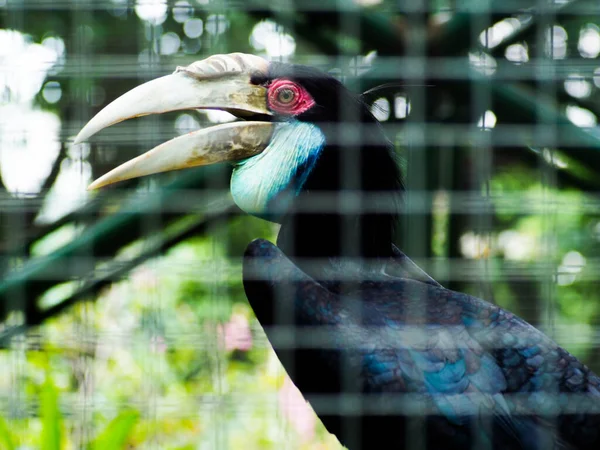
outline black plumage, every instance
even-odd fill
[[[599,448],[600,442],[600,379],[583,364],[530,325],[510,313],[480,299],[444,289],[413,265],[393,244],[393,227],[401,211],[402,184],[392,148],[362,99],[346,90],[340,82],[309,67],[272,64],[269,76],[255,81],[265,83],[284,76],[302,85],[313,97],[317,105],[294,119],[318,125],[326,137],[326,144],[299,194],[283,219],[276,246],[263,240],[254,241],[247,249],[244,267],[244,286],[249,300],[285,368],[326,425],[349,449],[386,448],[483,448],[508,449]],[[330,211],[310,211],[322,195],[334,197]],[[359,194],[355,208],[343,208],[349,194]],[[377,195],[361,202],[361,195],[381,194],[381,205],[376,204]],[[281,326],[287,326],[288,335],[282,337]],[[390,199],[397,202],[397,211],[390,207]],[[355,171],[353,176],[345,176],[344,169]],[[289,346],[290,337],[299,347]]]

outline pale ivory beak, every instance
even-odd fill
[[[238,53],[224,55],[215,55],[184,68],[178,68],[173,74],[153,80],[137,87],[113,101],[88,122],[76,137],[75,144],[81,143],[102,129],[130,118],[184,109],[220,109],[247,116],[258,115],[268,116],[272,114],[267,108],[266,87],[251,83],[251,76],[258,74],[266,75],[268,68],[268,62],[257,56]],[[119,181],[156,173],[221,162],[244,159],[262,152],[270,142],[273,126],[270,122],[251,121],[223,124],[189,133],[166,142],[118,167],[92,183],[88,189],[93,189]]]

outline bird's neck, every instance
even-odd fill
[[[367,148],[329,148],[325,149],[307,180],[303,190],[282,222],[277,242],[278,246],[299,265],[304,268],[316,261],[326,264],[332,260],[362,261],[372,265],[374,261],[389,258],[392,254],[392,245],[402,187],[397,165],[387,141],[383,141],[381,145]],[[347,156],[358,171],[356,175],[346,177],[340,168],[349,168],[348,161],[343,161]],[[307,272],[319,272],[322,267],[317,264],[316,269]]]
[[[367,215],[356,214],[318,213],[297,213],[286,217],[281,226],[276,244],[292,259],[302,266],[306,264],[328,264],[332,262],[346,261],[355,264],[373,264],[378,259],[384,259],[392,256],[393,233],[395,221],[392,216],[375,214]]]

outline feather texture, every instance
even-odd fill
[[[498,449],[599,448],[600,440],[600,379],[575,358],[535,328],[512,314],[482,300],[424,281],[390,276],[376,280],[365,277],[348,292],[329,282],[319,282],[303,272],[275,246],[267,241],[257,240],[248,246],[244,266],[244,282],[247,296],[276,351],[284,363],[293,361],[292,379],[309,399],[327,427],[351,448],[370,448],[368,443],[382,438],[398,440],[388,448],[410,448],[399,433],[406,430],[413,417],[422,417],[428,430],[426,448],[462,448],[473,445]],[[331,411],[331,404],[323,408],[318,394],[356,394],[365,401],[356,405],[359,412],[349,412],[361,419],[359,438],[344,439],[343,424],[347,410]],[[296,351],[280,344],[279,335],[272,334],[270,326],[281,325],[272,312],[276,310],[291,312],[289,324],[313,334],[312,345]],[[369,410],[370,400],[380,407]],[[386,409],[392,412],[376,418]]]

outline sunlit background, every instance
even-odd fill
[[[145,449],[339,449],[285,374],[246,301],[241,284],[241,254],[254,237],[276,238],[276,226],[243,215],[233,206],[227,190],[229,167],[215,167],[136,180],[99,193],[85,190],[93,178],[161,142],[212,123],[236,119],[220,111],[188,111],[130,121],[102,132],[88,144],[71,144],[82,125],[111,100],[136,85],[215,53],[248,52],[273,60],[311,64],[333,74],[364,95],[402,158],[408,192],[398,245],[443,285],[496,302],[535,324],[598,371],[600,367],[600,198],[597,193],[600,182],[600,7],[593,0],[549,1],[543,15],[531,10],[541,4],[533,0],[512,11],[500,0],[489,1],[490,11],[481,11],[477,0],[465,1],[460,11],[444,0],[427,9],[387,0],[290,1],[148,0],[0,0],[0,236],[3,310],[0,331],[0,449],[140,448]]]

